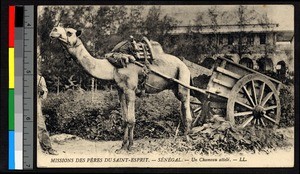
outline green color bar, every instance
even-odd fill
[[[14,129],[14,89],[9,89],[9,131],[13,131]]]

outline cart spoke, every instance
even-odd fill
[[[239,116],[243,116],[253,114],[253,111],[245,111],[247,112],[242,112],[234,113],[235,118],[236,117]]]
[[[260,95],[259,102],[257,103],[261,104],[264,93],[265,88],[265,84],[263,81],[262,87],[260,89]]]
[[[246,126],[253,120],[254,116],[252,116],[246,120],[242,125],[242,129],[243,128]]]
[[[261,118],[259,119],[261,123],[263,126],[264,128],[266,126],[263,120],[263,118]]]
[[[261,106],[264,106],[270,98],[274,93],[273,92],[269,92],[265,98],[263,100],[261,104]]]
[[[248,91],[244,85],[243,88],[243,89],[246,94],[249,101],[251,102],[252,106],[256,106],[255,105]]]
[[[240,104],[240,105],[245,107],[251,110],[255,109],[254,108],[248,105],[237,100],[236,99],[236,103]]]
[[[273,106],[271,106],[264,108],[265,111],[275,109],[279,106],[275,105]]]
[[[257,105],[258,104],[257,101],[256,89],[255,88],[254,81],[253,80],[251,81],[252,85],[253,95],[255,104]]]
[[[194,110],[192,111],[195,113],[201,111],[202,108],[200,107]]]
[[[202,103],[198,102],[192,102],[191,100],[190,104],[199,105],[200,105],[201,107]]]
[[[274,119],[270,117],[265,114],[264,113],[264,117],[270,121],[276,124],[278,123],[274,120]]]

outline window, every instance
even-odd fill
[[[253,69],[253,65],[254,67],[253,62],[250,58],[242,58],[239,62],[239,64],[243,65],[249,68]]]
[[[247,44],[250,45],[254,45],[254,36],[255,35],[252,34],[248,35],[247,40]]]
[[[214,36],[211,34],[209,34],[208,37],[208,42],[211,43],[213,42]]]
[[[228,35],[228,45],[233,45],[234,41],[234,37],[232,35]]]
[[[260,39],[260,44],[266,44],[266,34],[261,34],[259,35]]]
[[[220,34],[218,37],[218,39],[219,45],[223,45],[223,38]]]

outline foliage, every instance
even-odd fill
[[[81,93],[81,92],[69,90],[68,92],[62,93],[60,95],[50,94],[44,102],[43,112],[47,119],[47,127],[51,133],[65,133],[77,135],[83,138],[95,140],[120,140],[123,135],[123,128],[122,117],[120,113],[120,109],[117,92],[115,91],[111,92],[107,91],[87,92]],[[157,138],[168,137],[173,133],[180,120],[179,107],[179,103],[175,97],[175,96],[166,91],[159,95],[153,95],[140,98],[136,101],[136,126],[135,131],[140,133],[135,135],[136,138],[144,138],[145,136]]]
[[[281,109],[280,126],[285,127],[294,126],[295,122],[295,117],[294,96],[294,90],[293,86],[283,85],[281,89],[280,90],[280,97]]]
[[[74,61],[67,60],[65,53],[60,44],[56,40],[52,41],[49,37],[52,28],[60,23],[64,27],[71,27],[78,30],[83,30],[81,37],[88,51],[97,58],[101,58],[104,54],[109,52],[118,43],[129,38],[131,34],[139,40],[144,34],[150,39],[159,41],[165,47],[171,47],[174,43],[169,43],[169,31],[176,26],[177,22],[174,18],[167,15],[162,16],[160,8],[156,6],[151,7],[147,16],[143,15],[145,10],[143,6],[130,6],[130,9],[126,6],[52,6],[40,7],[39,13],[37,38],[39,57],[38,67],[45,78],[49,87],[49,91],[58,93],[67,90],[70,85],[68,80],[73,76],[73,82],[81,88],[87,90],[91,89],[91,82],[92,77],[88,76]],[[106,88],[112,85],[109,81],[97,80],[97,85]]]
[[[64,8],[57,6],[44,7],[44,11],[39,18],[39,22],[38,29],[38,41],[40,52],[38,66],[40,66],[41,73],[45,78],[50,92],[51,91],[55,91],[59,92],[68,89],[64,86],[69,84],[68,79],[73,75],[75,81],[82,83],[81,87],[87,90],[87,85],[83,85],[89,83],[90,79],[83,69],[77,67],[79,66],[72,61],[67,59],[64,50],[59,42],[50,40],[49,35],[52,28],[60,23],[65,27],[72,27],[80,29],[83,28],[89,28],[92,20],[90,16],[93,7],[89,7],[77,6],[79,7],[72,6],[64,7]],[[90,45],[87,43],[87,49],[91,49]],[[81,37],[84,40],[88,40],[84,37],[87,35]],[[77,21],[73,23],[69,21]]]
[[[218,35],[217,32],[219,25],[228,24],[238,24],[242,30],[246,24],[253,23],[258,23],[262,25],[272,22],[266,14],[260,15],[253,9],[242,5],[231,11],[225,11],[217,6],[212,6],[206,10],[199,12],[195,18],[194,23],[200,31],[205,27],[215,31],[208,37],[192,34],[192,26],[187,34],[176,36],[169,33],[182,22],[169,15],[164,15],[160,6],[155,5],[150,7],[140,6],[105,5],[103,6],[52,6],[39,7],[39,12],[37,36],[38,54],[38,66],[48,85],[49,91],[58,93],[68,90],[70,86],[69,80],[73,75],[73,81],[75,85],[86,90],[92,90],[92,77],[88,76],[73,60],[70,61],[66,59],[65,53],[60,44],[54,40],[50,40],[49,35],[51,29],[59,23],[66,27],[72,27],[83,31],[81,37],[88,51],[97,58],[101,58],[104,54],[109,52],[120,41],[128,39],[131,34],[138,40],[145,36],[152,40],[158,41],[163,47],[166,52],[179,57],[183,57],[194,62],[200,63],[203,56],[210,57],[227,49],[223,45],[224,36]],[[240,31],[240,35],[234,36],[239,38],[239,43],[231,48],[231,52],[240,54],[249,53],[249,45],[242,43],[243,38],[247,34]],[[96,80],[96,87],[102,87],[101,89],[109,88],[113,85],[110,81]],[[266,55],[270,50],[269,45],[265,43],[266,49]]]
[[[151,146],[150,150],[167,149],[174,151],[196,151],[202,153],[237,152],[242,150],[257,151],[263,151],[267,149],[274,149],[278,147],[284,147],[289,146],[286,135],[276,129],[251,127],[240,129],[235,127],[221,117],[215,116],[207,123],[200,127],[194,127],[191,134],[192,140],[186,143],[179,141],[168,141],[175,138],[176,129],[180,122],[179,103],[173,94],[169,91],[165,91],[157,95],[150,95],[142,98],[138,98],[136,102],[136,116],[135,139],[148,139],[158,138],[163,139],[160,145],[156,145],[149,142]],[[46,124],[48,129],[51,134],[58,134],[65,133],[75,135],[85,139],[94,140],[122,140],[124,129],[120,109],[117,92],[113,91],[82,92],[70,90],[58,95],[50,93],[48,98],[43,102],[43,112],[46,117]],[[284,115],[289,113],[282,110],[283,120],[281,123],[281,127],[292,126],[290,120],[294,115]],[[181,125],[177,139],[184,133]],[[282,108],[285,109],[284,103]]]
[[[195,22],[200,31],[204,29],[204,28],[208,28],[212,30],[214,34],[210,34],[207,38],[194,38],[196,39],[194,42],[195,46],[202,49],[201,52],[208,54],[209,58],[216,54],[220,53],[223,48],[221,47],[219,43],[223,38],[220,37],[217,31],[220,29],[220,25],[224,25],[226,19],[226,15],[229,13],[227,11],[223,11],[217,6],[212,6],[205,11],[203,12],[199,12],[196,17]]]
[[[205,154],[213,153],[228,152],[238,152],[242,150],[253,151],[260,151],[268,149],[273,149],[277,147],[284,147],[290,145],[287,141],[288,138],[283,134],[278,132],[274,129],[255,127],[237,128],[233,126],[230,122],[224,120],[224,118],[218,116],[214,116],[209,123],[205,124],[201,127],[197,127],[193,129],[192,137],[193,139],[191,143],[184,148],[184,150],[195,150]]]

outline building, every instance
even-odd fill
[[[294,56],[293,52],[294,48],[293,44],[294,36],[294,31],[283,31],[277,30],[279,24],[245,24],[243,25],[216,25],[194,26],[177,26],[171,33],[173,37],[176,37],[184,35],[194,35],[200,44],[198,47],[207,47],[197,58],[201,63],[202,65],[207,66],[214,62],[215,58],[219,56],[226,57],[237,63],[239,63],[253,69],[263,72],[272,71],[281,74],[285,74],[289,71],[294,71]]]

